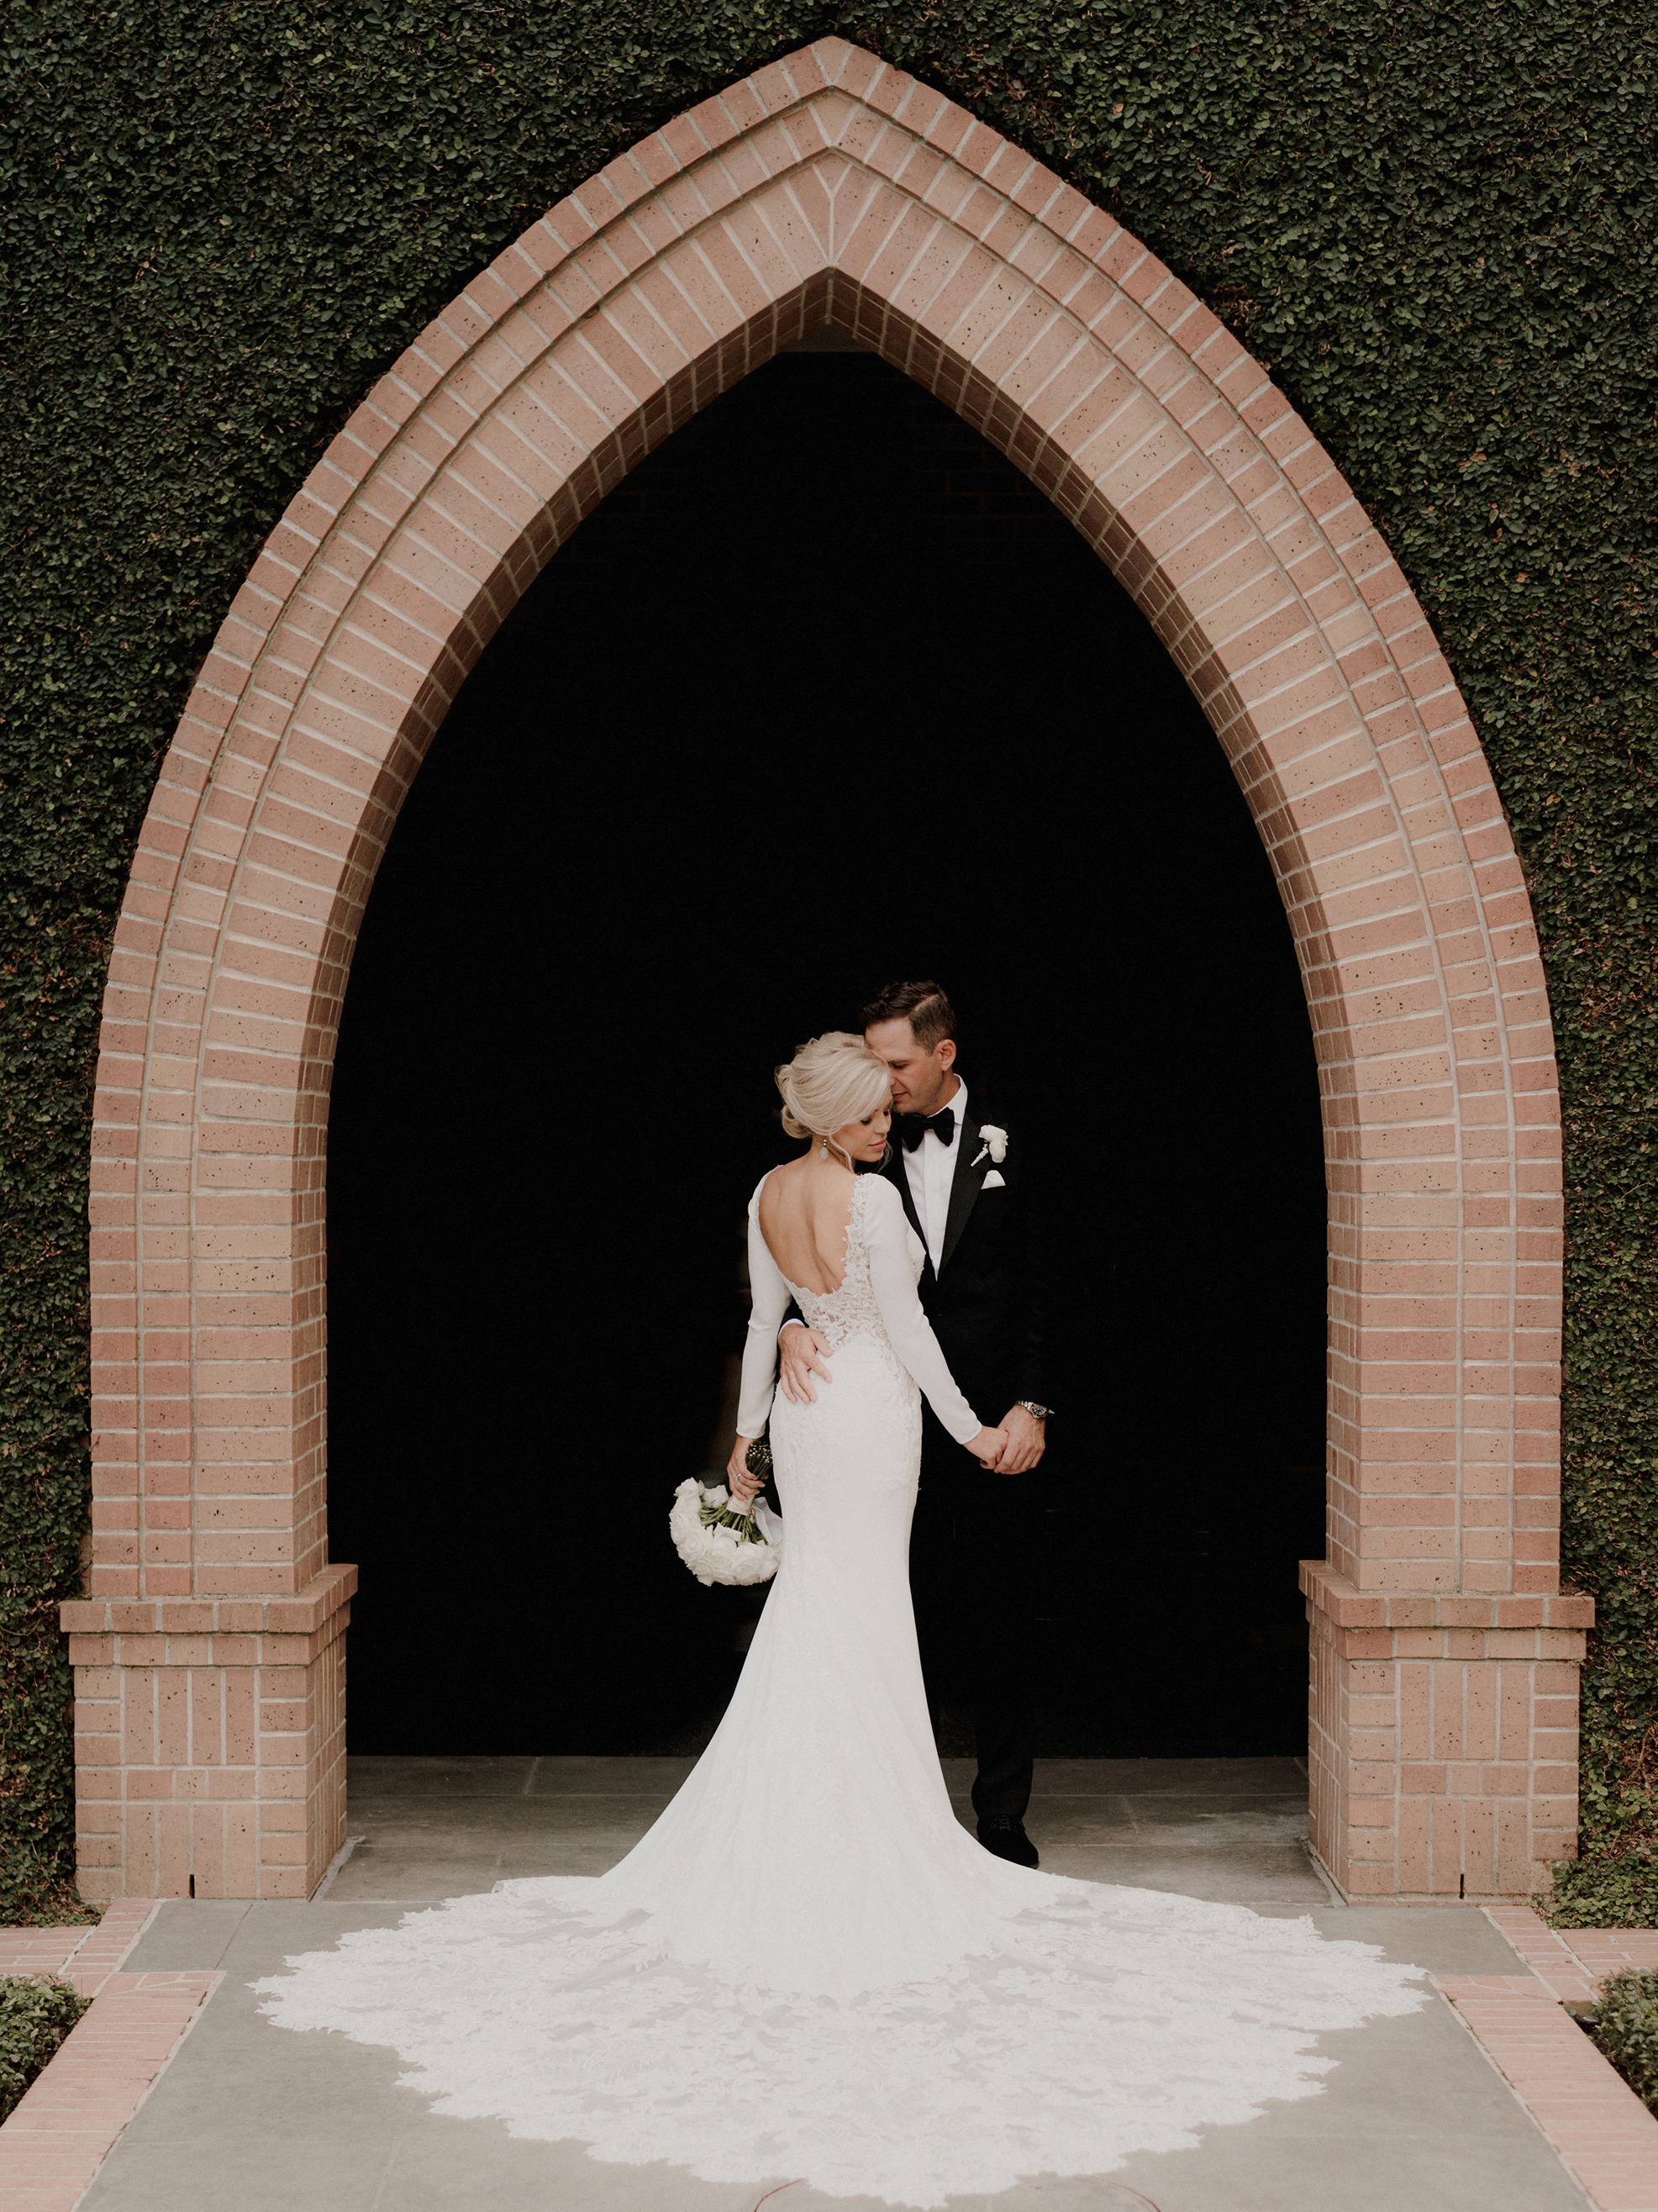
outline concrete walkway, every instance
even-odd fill
[[[441,2118],[397,2081],[400,2063],[390,2051],[275,2029],[259,2015],[247,1982],[355,1927],[393,1924],[410,1904],[484,1888],[507,1875],[600,1872],[637,1838],[672,1793],[689,1760],[529,1759],[353,1760],[350,1830],[362,1838],[318,1903],[169,1904],[126,1964],[134,1971],[222,1972],[226,1978],[82,2201],[90,2212],[750,2212],[772,2182],[714,2186],[669,2168],[601,2166],[575,2146],[513,2142],[496,2123]],[[1241,2127],[1212,2129],[1193,2151],[1138,2157],[1109,2179],[1031,2182],[995,2198],[951,2200],[957,2212],[1414,2212],[1441,2205],[1505,2212],[1583,2212],[1584,2197],[1450,2007],[1437,1997],[1419,2014],[1326,2039],[1339,2064],[1324,2094]],[[1310,1915],[1324,1934],[1379,1942],[1389,1956],[1450,1975],[1519,1974],[1523,1964],[1485,1916],[1472,1908],[1345,1909],[1334,1905],[1304,1850],[1304,1779],[1294,1760],[1049,1762],[1040,1767],[1029,1826],[1053,1870],[1250,1905],[1265,1913]],[[770,2199],[773,2212],[877,2212],[872,2200],[829,2199],[798,2184]],[[961,1804],[969,1771],[953,1761],[950,1780]]]

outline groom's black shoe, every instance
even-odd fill
[[[1017,1818],[995,1817],[978,1820],[977,1838],[985,1849],[1004,1860],[1033,1869],[1039,1865],[1038,1850],[1027,1835],[1022,1821]]]

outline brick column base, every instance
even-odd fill
[[[357,1570],[331,1566],[295,1596],[69,1600],[60,1609],[75,1674],[79,1889],[90,1904],[123,1896],[303,1899],[313,1892],[345,1837],[345,1638]]]
[[[1593,1600],[1580,1596],[1362,1592],[1323,1562],[1303,1562],[1300,1572],[1312,1632],[1309,1757],[1313,1846],[1338,1888],[1352,1901],[1429,1902],[1526,1896],[1549,1888],[1548,1862],[1576,1856],[1577,1812],[1577,1691]]]

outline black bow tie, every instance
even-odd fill
[[[902,1145],[906,1151],[912,1152],[920,1145],[929,1130],[948,1146],[954,1141],[956,1127],[955,1109],[945,1108],[929,1119],[913,1115],[898,1117],[898,1133]]]

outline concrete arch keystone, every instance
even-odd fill
[[[344,1836],[343,1635],[355,1571],[328,1564],[325,1535],[324,1186],[328,1085],[336,1026],[362,906],[413,770],[493,630],[585,514],[675,427],[776,350],[826,322],[857,337],[983,430],[1053,500],[1127,585],[1199,699],[1255,815],[1295,935],[1321,1070],[1330,1203],[1328,1559],[1303,1570],[1313,1627],[1312,1832],[1333,1879],[1356,1898],[1524,1893],[1576,1834],[1575,1692],[1588,1601],[1558,1595],[1558,1113],[1546,988],[1521,869],[1470,718],[1413,593],[1341,476],[1265,373],[1199,301],[1115,221],[960,106],[852,46],[825,40],[679,116],[580,187],[480,272],[374,388],[289,506],[228,612],[166,758],[136,855],[111,965],[97,1085],[92,1210],[95,1545],[89,1595],[64,1607],[76,1672],[82,1884],[86,1894],[307,1895]]]

